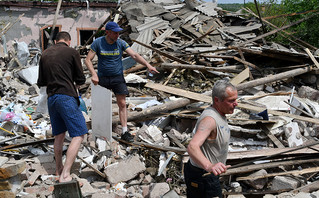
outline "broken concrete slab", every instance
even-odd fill
[[[117,163],[112,164],[106,167],[105,168],[104,173],[106,174],[107,178],[107,179],[112,185],[116,184],[120,182],[125,182],[135,177],[141,172],[145,171],[146,169],[144,164],[140,159],[138,155],[133,155],[135,156],[130,156],[126,159]]]
[[[268,182],[268,178],[260,178],[262,179],[250,180],[245,181],[251,186],[256,189],[260,189],[259,190],[264,188],[264,187],[267,183]],[[267,171],[263,169],[261,170],[260,170],[248,176],[251,176],[249,177],[259,176],[266,175],[267,173]]]
[[[155,183],[151,184],[151,186],[149,196],[151,198],[155,198],[160,197],[164,195],[171,190],[170,189],[170,188],[168,184],[166,183]]]
[[[282,176],[276,176],[272,181],[271,191],[272,190],[278,190],[291,189],[291,190],[296,188],[300,186],[300,181],[297,180],[290,177]]]
[[[6,179],[17,175],[18,174],[22,173],[25,169],[26,168],[26,164],[24,160],[10,160],[0,167],[0,179]]]

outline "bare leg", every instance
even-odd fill
[[[60,177],[59,182],[67,182],[72,180],[70,173],[72,165],[78,153],[78,151],[84,138],[84,135],[81,136],[73,137],[69,146],[67,153],[66,159],[62,173]]]
[[[55,136],[54,145],[54,152],[56,164],[56,175],[59,176],[61,175],[63,168],[62,158],[63,144],[65,136],[65,132]]]
[[[117,103],[117,104],[119,108],[119,116],[122,128],[123,127],[127,127],[127,113],[128,115],[127,111],[126,104],[125,98],[126,100],[126,95],[116,95]]]

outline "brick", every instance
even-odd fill
[[[36,171],[32,173],[30,177],[28,178],[28,182],[30,185],[31,186],[32,186],[40,175],[39,171],[36,170]]]
[[[24,190],[26,193],[35,194],[39,194],[39,193],[47,190],[46,186],[42,185],[40,186],[36,186],[28,187],[24,188]]]
[[[144,197],[148,197],[148,196],[150,192],[150,186],[148,185],[141,185],[140,188],[142,192],[142,196]]]

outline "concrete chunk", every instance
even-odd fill
[[[143,162],[139,160],[139,156],[135,155],[133,156],[128,158],[118,163],[112,164],[106,167],[104,172],[106,175],[108,180],[111,184],[115,184],[121,182],[125,182],[135,177],[140,173],[146,170],[146,168]]]
[[[14,161],[9,161],[0,168],[0,179],[6,179],[14,176],[21,173],[25,170],[26,166],[25,162],[22,160],[16,160]]]
[[[294,179],[290,177],[281,176],[277,176],[273,179],[272,183],[271,190],[279,190],[290,189],[294,189],[300,186],[300,182],[299,181]]]
[[[7,157],[0,156],[0,167],[7,162],[8,162],[9,158]]]
[[[252,180],[248,180],[245,182],[254,188],[257,189],[263,189],[266,184],[267,184],[268,180],[267,178],[259,178],[261,179]],[[255,176],[262,176],[267,174],[267,171],[263,169],[261,170],[260,170],[248,176],[254,177]]]
[[[150,196],[148,197],[153,198],[159,198],[163,196],[165,194],[170,191],[170,188],[168,184],[166,183],[155,183],[151,185]]]
[[[289,148],[290,147],[295,147],[303,144],[302,136],[299,129],[298,123],[294,122],[291,122],[284,126],[285,135],[288,141]]]

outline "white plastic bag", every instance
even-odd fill
[[[38,103],[36,110],[36,112],[42,113],[44,114],[48,114],[47,98],[46,87],[40,87],[40,93]]]

